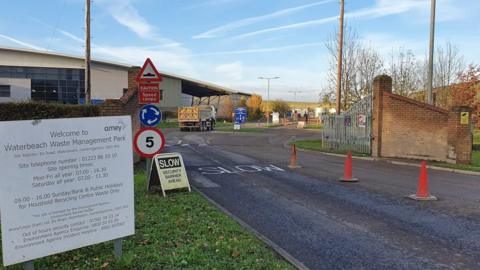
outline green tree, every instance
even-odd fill
[[[246,101],[246,105],[248,112],[248,119],[251,120],[256,120],[261,118],[262,116],[262,112],[261,108],[262,104],[262,98],[260,95],[253,93],[250,98]]]
[[[282,100],[275,100],[270,103],[271,112],[278,112],[283,118],[283,115],[287,113],[291,109],[287,102],[286,102]]]

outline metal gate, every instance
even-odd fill
[[[358,102],[346,111],[341,113],[340,115],[326,115],[322,116],[323,129],[322,140],[322,147],[339,150],[349,150],[360,153],[371,154],[371,126],[372,104],[372,95],[369,95]]]

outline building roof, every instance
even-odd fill
[[[0,46],[0,51],[7,51],[20,52],[36,54],[61,57],[84,61],[85,58],[83,57],[67,54],[50,51],[44,51],[32,49],[9,47]],[[111,61],[100,60],[98,59],[92,58],[91,61],[95,63],[104,64],[118,67],[123,68],[127,68],[127,69],[131,67],[132,66],[127,64]]]
[[[171,73],[162,71],[159,71],[162,76],[180,80],[182,81],[182,93],[183,93],[197,97],[220,96],[225,95],[236,94],[250,96],[250,94],[243,93],[233,89],[202,81]],[[35,54],[68,58],[78,60],[84,61],[84,57],[72,55],[49,51],[42,51],[38,50],[30,49],[7,47],[0,46],[0,51],[6,51],[30,53]],[[95,63],[113,66],[119,68],[129,69],[135,66],[131,65],[117,62],[101,60],[97,59],[92,59],[92,62]]]
[[[180,79],[182,82],[182,92],[186,94],[198,97],[216,96],[227,95],[233,94],[246,95],[250,96],[250,94],[246,94],[233,89],[206,82],[174,74],[162,71],[158,71],[162,76],[176,79]]]

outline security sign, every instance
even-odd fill
[[[146,158],[150,158],[161,152],[163,150],[165,143],[165,138],[163,134],[160,130],[152,127],[143,128],[138,131],[135,136],[133,142],[134,146],[134,150],[142,157]]]
[[[144,126],[148,126],[152,127],[158,125],[162,119],[162,114],[160,110],[157,106],[149,104],[150,105],[147,105],[143,106],[139,113],[139,117],[141,122]]]
[[[461,117],[460,121],[462,125],[467,125],[469,124],[469,120],[470,116],[469,112],[461,112]]]
[[[190,192],[191,190],[184,164],[181,154],[177,153],[167,153],[156,155],[153,159],[153,163],[150,169],[149,175],[148,190],[151,190],[155,188],[160,188],[164,197],[165,195],[165,191],[170,190],[176,189],[187,188]]]

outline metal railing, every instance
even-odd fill
[[[372,104],[372,95],[369,95],[355,104],[349,109],[339,115],[326,115],[322,116],[323,129],[322,138],[322,145],[326,148],[340,150],[349,150],[360,153],[371,154],[371,126]]]

